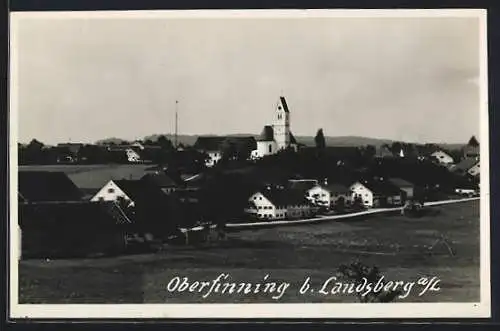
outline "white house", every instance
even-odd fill
[[[140,162],[141,160],[141,156],[136,151],[131,148],[127,148],[125,151],[127,156],[128,161],[131,162]]]
[[[315,205],[323,207],[329,207],[330,205],[331,196],[329,190],[319,185],[316,185],[306,191],[306,197],[309,201]]]
[[[430,157],[434,157],[440,164],[447,165],[452,164],[454,163],[454,159],[448,154],[441,150],[440,150],[433,152]]]
[[[350,186],[350,191],[352,192],[351,199],[353,201],[357,199],[361,199],[363,205],[367,207],[373,207],[373,201],[374,195],[373,191],[360,182],[356,182]]]
[[[216,165],[222,158],[222,152],[218,150],[214,150],[216,151],[207,151],[206,153],[208,156],[206,160],[205,161],[205,165],[208,167],[212,167]]]
[[[277,206],[267,197],[261,192],[257,192],[250,196],[248,200],[249,206],[245,209],[245,213],[258,219],[269,219],[273,220],[278,219],[284,219],[286,216],[286,206]]]
[[[124,190],[120,188],[116,182],[111,180],[103,186],[90,200],[94,202],[99,201],[116,201],[120,198],[130,201],[129,206],[134,206],[134,202],[130,196],[126,194]]]

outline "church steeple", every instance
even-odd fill
[[[285,97],[280,96],[276,108],[275,116],[273,125],[274,133],[274,139],[276,142],[278,150],[287,148],[290,144],[290,113]]]

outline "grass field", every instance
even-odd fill
[[[267,273],[270,280],[290,282],[290,286],[278,302],[353,302],[357,299],[351,294],[322,295],[316,291],[301,295],[296,291],[308,276],[311,280],[311,288],[319,289],[324,281],[335,274],[339,265],[358,260],[368,265],[377,265],[387,280],[415,281],[424,276],[440,278],[440,290],[419,297],[417,289],[409,294],[404,302],[470,302],[479,300],[479,200],[435,207],[435,213],[421,218],[411,218],[398,215],[389,216],[375,215],[363,220],[324,223],[271,228],[230,233],[226,241],[215,243],[208,247],[167,249],[161,253],[110,258],[78,260],[24,261],[20,262],[20,303],[125,303],[252,302],[277,302],[268,294],[213,294],[204,299],[200,293],[170,293],[167,289],[168,282],[175,276],[188,277],[190,281],[210,281],[222,273],[230,274],[231,279],[238,282],[260,282]],[[427,250],[442,233],[448,239],[456,254],[450,255],[445,245],[436,245],[431,256]]]

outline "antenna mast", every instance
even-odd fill
[[[175,105],[175,136],[174,145],[177,150],[178,146],[178,100],[176,100]]]

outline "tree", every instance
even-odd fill
[[[317,132],[315,139],[316,148],[319,150],[321,150],[325,149],[326,145],[324,134],[322,128],[320,128]]]
[[[337,269],[342,277],[354,282],[356,286],[363,284],[366,279],[366,283],[376,284],[382,277],[382,276],[377,266],[369,267],[359,262],[355,262],[348,265],[342,265]],[[356,292],[359,301],[363,303],[384,303],[393,301],[403,292],[399,289],[391,290],[386,291],[382,291]]]
[[[474,147],[478,147],[479,145],[479,143],[475,136],[472,136],[469,141],[468,144],[468,146]]]
[[[157,140],[157,144],[164,150],[168,150],[167,151],[175,149],[172,143],[165,135],[160,135]]]
[[[368,160],[369,159],[373,158],[376,154],[376,147],[372,145],[367,145],[365,149],[365,156]]]
[[[400,142],[393,142],[390,149],[394,156],[395,155],[399,155],[403,147],[402,143]]]

